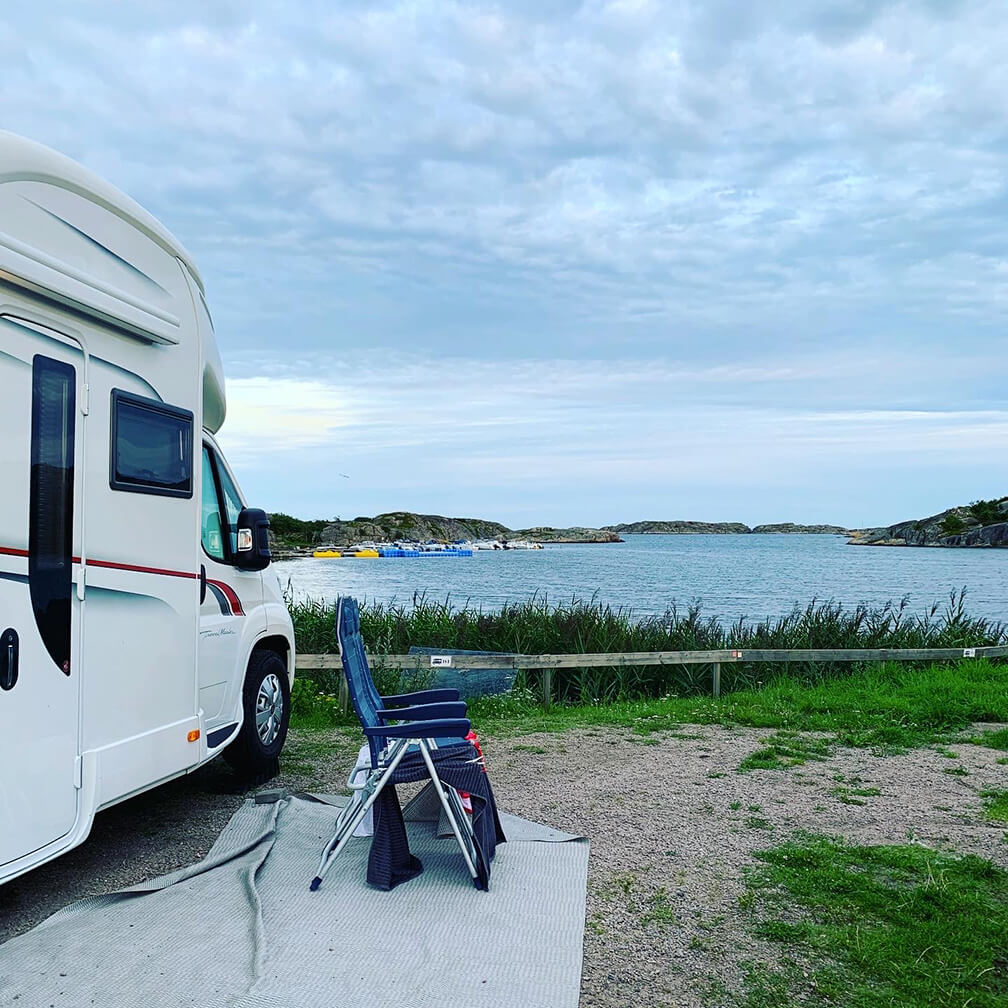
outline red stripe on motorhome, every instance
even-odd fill
[[[191,579],[196,579],[200,576],[196,573],[120,563],[102,561],[88,558],[87,565],[101,568],[153,574]],[[80,557],[75,557],[73,562],[80,563]]]
[[[243,616],[245,615],[238,597],[232,588],[225,583],[219,581],[208,579],[208,584],[212,584],[223,592],[231,607],[234,615]]]
[[[199,575],[192,572],[179,571],[167,569],[88,559],[88,565],[99,568],[176,577],[188,579],[197,579]],[[232,588],[225,583],[208,579],[208,583],[213,584],[223,592],[234,615],[245,616],[240,600]],[[0,546],[0,554],[22,557],[27,557],[29,552]],[[74,563],[81,563],[81,558],[77,556],[72,558]]]
[[[199,577],[198,573],[104,561],[88,558],[87,565],[101,568],[184,578],[189,579],[195,579]],[[0,546],[0,555],[27,558],[30,553],[26,550]],[[81,556],[72,556],[72,563],[81,564]]]

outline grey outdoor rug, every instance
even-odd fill
[[[424,862],[423,874],[388,893],[372,889],[364,882],[369,840],[354,840],[330,870],[320,891],[308,892],[322,847],[331,835],[337,809],[297,797],[266,804],[245,802],[202,863],[115,894],[86,899],[62,910],[30,932],[0,946],[0,1004],[28,1008],[198,1006],[202,1008],[312,1008],[318,1006],[430,1008],[575,1007],[579,998],[588,854],[588,842],[512,816],[502,817],[509,841],[498,848],[487,893],[473,888],[454,840],[437,837],[437,826],[414,807],[409,830],[411,850]]]

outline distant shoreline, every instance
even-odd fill
[[[619,543],[623,534],[640,535],[822,535],[845,536],[852,545],[970,547],[1008,547],[1008,497],[953,508],[934,516],[884,527],[856,529],[833,524],[769,523],[752,527],[740,522],[711,522],[684,520],[640,521],[593,528],[578,526],[562,528],[541,525],[515,531],[495,521],[399,511],[347,520],[307,521],[276,512],[271,519],[271,542],[278,554],[299,554],[321,545],[336,543],[405,542],[454,544],[462,542],[486,541],[503,545],[511,540],[524,540],[541,545],[564,544]]]

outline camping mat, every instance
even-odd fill
[[[550,829],[508,816],[508,842],[497,850],[489,893],[474,889],[454,840],[439,838],[431,822],[409,823],[410,846],[424,863],[424,874],[388,893],[373,889],[364,882],[369,840],[354,839],[329,871],[320,891],[308,891],[322,849],[332,833],[338,808],[297,797],[269,803],[245,802],[201,863],[120,892],[81,900],[0,948],[0,1004],[65,1008],[91,1005],[130,1008],[195,1005],[211,1008],[311,1008],[315,1006],[397,1005],[403,1008],[492,1008],[510,1004],[539,1008],[575,1008],[579,999],[588,853],[587,841],[539,842],[560,839]]]

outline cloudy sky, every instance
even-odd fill
[[[400,509],[494,518],[512,526],[602,524],[649,518],[883,524],[1008,491],[1008,358],[1003,349],[1008,300],[1008,28],[1003,1],[663,0],[370,3],[54,0],[45,4],[5,4],[0,17],[0,126],[58,148],[113,181],[164,221],[195,257],[204,277],[228,377],[229,416],[220,438],[252,503],[304,517],[344,517]]]

